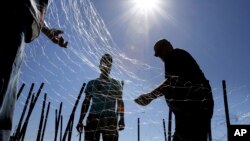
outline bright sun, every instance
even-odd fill
[[[136,8],[137,9],[144,13],[144,14],[149,12],[153,12],[158,7],[159,1],[160,0],[134,0]]]

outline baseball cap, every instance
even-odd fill
[[[172,47],[171,43],[167,40],[166,39],[162,39],[160,40],[159,40],[155,43],[154,48],[155,53],[154,56],[159,57],[160,52],[161,52],[163,47],[168,46]]]

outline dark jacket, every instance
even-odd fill
[[[196,118],[203,119],[203,118],[208,119],[212,117],[214,101],[213,100],[211,88],[208,80],[207,80],[199,66],[193,57],[189,53],[184,50],[180,49],[175,49],[164,59],[165,65],[165,76],[166,80],[165,83],[166,87],[162,90],[169,106],[174,113],[177,119],[179,118],[192,119]]]

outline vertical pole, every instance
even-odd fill
[[[56,108],[55,113],[55,134],[54,141],[58,140],[57,139],[57,137],[58,127],[57,129],[58,125],[57,119],[58,115],[58,112]]]
[[[47,95],[46,92],[44,96],[44,101],[43,102],[41,115],[40,120],[38,132],[36,141],[37,140],[38,141],[42,140],[41,139],[42,125],[43,125],[44,117],[44,115],[45,107]]]
[[[165,141],[167,141],[166,133],[165,120],[164,118],[163,121],[163,125],[164,133],[164,137]]]
[[[168,141],[171,141],[171,134],[172,120],[172,113],[171,109],[169,109],[169,113],[168,126]]]
[[[74,120],[74,113],[71,118],[70,126],[68,136],[68,141],[71,141],[72,133],[73,126]]]
[[[60,131],[60,141],[62,141],[62,133],[63,121],[63,116],[61,114],[61,118]]]
[[[55,124],[56,126],[55,129],[56,127],[55,132],[55,137],[54,141],[58,140],[57,139],[57,136],[59,128],[61,115],[62,105],[63,104],[61,101],[59,109],[59,113],[57,115],[57,109],[56,112],[56,118],[55,116],[56,120],[55,118],[56,123]]]
[[[46,113],[45,121],[43,127],[42,136],[41,137],[41,141],[43,141],[45,131],[47,123],[48,116],[50,108],[50,103],[49,101]]]
[[[140,118],[138,118],[138,141],[140,141]]]
[[[19,120],[15,135],[15,139],[19,139],[20,135],[20,131],[22,126],[24,117],[26,112],[26,110],[29,104],[30,97],[31,97],[34,86],[34,83],[32,83],[27,97],[25,103],[21,116]]]
[[[25,85],[24,83],[23,83],[19,90],[17,94],[17,100],[18,100],[21,93],[22,92]]]
[[[21,141],[23,141],[25,137],[28,124],[29,120],[30,117],[33,111],[35,105],[39,96],[40,96],[41,91],[44,85],[44,83],[41,83],[41,84],[37,93],[35,94],[37,95],[32,95],[32,97],[29,110],[26,117],[24,124],[21,130]]]
[[[67,131],[69,131],[71,127],[70,127],[72,123],[73,125],[74,119],[71,118],[73,118],[78,104],[80,99],[85,87],[86,83],[83,83],[83,84],[78,96],[72,111],[70,115],[70,117],[66,126],[65,132],[64,132],[63,136],[62,141],[65,141],[67,136],[69,132]]]
[[[227,127],[227,134],[229,140],[229,129],[230,123],[229,112],[228,105],[227,96],[226,85],[226,81],[224,80],[222,81],[223,89],[224,100],[225,108],[226,121]]]

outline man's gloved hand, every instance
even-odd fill
[[[50,35],[47,36],[54,42],[54,43],[59,45],[60,47],[67,48],[68,42],[65,42],[64,38],[59,34],[63,34],[64,32],[63,31],[58,29],[53,28],[51,29],[50,30]]]
[[[60,47],[67,48],[68,42],[66,42],[62,36],[60,35],[64,33],[65,32],[59,29],[53,28],[50,29],[46,24],[45,22],[43,28],[42,26],[42,31],[50,40],[56,44],[58,44]]]
[[[148,94],[143,94],[139,96],[139,97],[134,100],[136,103],[142,106],[146,106],[147,105],[154,99],[152,95],[150,94],[152,93],[146,93]]]

